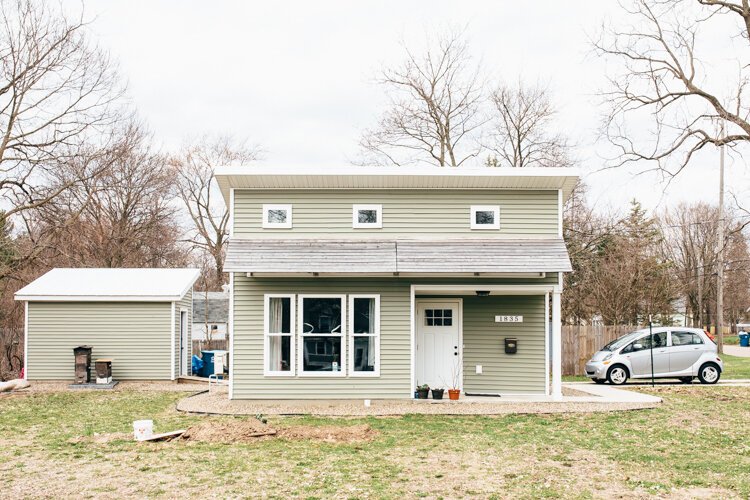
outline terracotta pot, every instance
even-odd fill
[[[457,400],[459,399],[460,391],[459,389],[449,389],[448,391],[450,400]]]

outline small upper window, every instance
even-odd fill
[[[292,205],[273,205],[263,204],[263,228],[292,228]]]
[[[353,205],[353,228],[382,228],[382,205]]]
[[[471,229],[500,229],[499,220],[499,206],[471,206],[470,217],[471,215],[470,224]]]

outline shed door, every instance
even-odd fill
[[[417,332],[416,363],[417,385],[427,384],[431,387],[451,388],[455,383],[459,389],[462,385],[460,333],[460,315],[459,301],[419,301],[417,307]]]
[[[183,310],[184,311],[180,311],[180,357],[179,355],[180,363],[180,375],[187,375],[188,351],[189,353],[188,344],[187,311]]]

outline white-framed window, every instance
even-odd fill
[[[346,322],[346,295],[338,295],[316,294],[314,295],[299,295],[300,310],[298,323],[299,341],[298,349],[299,353],[299,376],[345,376],[346,356],[345,342]]]
[[[355,294],[349,296],[349,376],[369,376],[376,377],[380,375],[380,295]]]
[[[262,209],[262,227],[272,229],[276,228],[285,229],[292,228],[292,204],[263,204]]]
[[[353,204],[352,216],[353,228],[382,228],[382,205],[378,204]]]
[[[264,376],[293,376],[295,372],[295,344],[294,340],[295,312],[295,296],[283,294],[265,294],[264,299],[264,336],[265,340],[264,351]]]
[[[471,206],[470,215],[470,225],[471,229],[479,229],[496,230],[500,228],[499,215],[500,210],[498,205],[484,205],[482,206]]]

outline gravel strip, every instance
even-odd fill
[[[120,381],[112,391],[114,392],[125,391],[166,392],[189,392],[193,393],[208,390],[208,384],[190,384],[188,383],[180,384],[170,381]],[[70,382],[64,381],[49,381],[32,381],[30,388],[18,391],[14,394],[31,393],[42,393],[74,391],[103,391],[100,389],[69,389]]]
[[[388,416],[410,414],[473,415],[576,413],[605,412],[654,408],[659,403],[599,403],[567,401],[563,402],[522,402],[496,403],[452,402],[448,401],[436,402],[428,402],[408,400],[373,400],[371,407],[365,407],[362,400],[332,401],[274,401],[228,400],[226,395],[202,393],[181,400],[177,405],[177,410],[192,413],[227,415],[307,415],[330,416]]]

